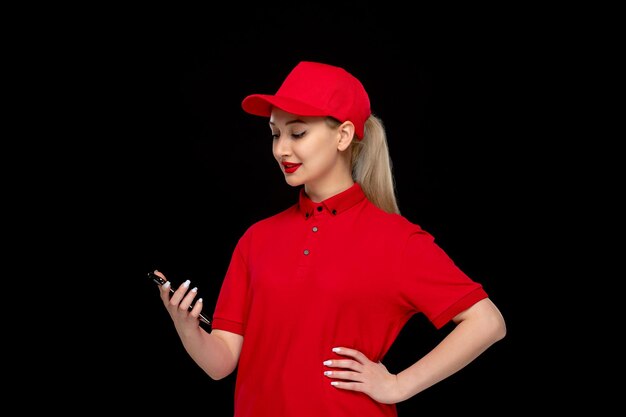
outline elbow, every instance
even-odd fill
[[[209,369],[205,369],[205,371],[212,379],[217,381],[223,379],[227,377],[235,370],[236,366],[236,362],[230,361],[225,361],[216,366]]]
[[[507,328],[504,318],[499,309],[489,300],[485,300],[484,302],[478,304],[479,308],[476,310],[482,318],[482,326],[485,332],[486,338],[491,341],[490,344],[500,341],[506,336]]]
[[[503,319],[496,329],[494,333],[495,333],[495,340],[496,342],[502,340],[506,335],[507,331],[505,321],[504,323]]]
[[[507,328],[505,321],[500,311],[494,304],[487,300],[481,303],[477,304],[476,309],[470,311],[471,315],[468,317],[472,317],[476,319],[475,322],[488,346],[501,340],[506,336]]]
[[[490,326],[492,338],[494,343],[499,341],[503,339],[507,334],[507,330],[506,323],[503,317],[499,311],[495,311],[490,320]]]
[[[488,298],[477,303],[469,309],[455,317],[454,321],[458,324],[468,319],[473,325],[475,330],[488,345],[490,345],[501,340],[506,336],[507,328],[504,318],[499,310]]]
[[[221,374],[209,374],[209,375],[213,380],[218,381],[226,377],[231,373],[223,373]]]
[[[216,381],[221,380],[227,377],[232,373],[234,369],[232,368],[225,368],[225,367],[221,369],[216,369],[206,373],[212,378],[210,379],[212,379]]]

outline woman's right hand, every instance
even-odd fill
[[[179,333],[188,330],[195,330],[199,325],[199,316],[202,310],[202,298],[198,299],[191,310],[189,308],[197,295],[197,286],[189,289],[191,281],[187,280],[171,293],[170,289],[171,283],[161,272],[155,270],[155,274],[163,278],[166,282],[160,286],[160,296],[173,321],[175,326]]]

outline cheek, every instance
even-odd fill
[[[323,143],[319,141],[309,141],[298,143],[293,149],[294,153],[300,158],[309,162],[317,162],[321,159],[325,159],[325,155],[327,155],[328,151],[323,145]]]

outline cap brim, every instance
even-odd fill
[[[246,97],[242,102],[242,108],[248,113],[259,116],[270,116],[273,107],[276,107],[286,112],[302,116],[328,116],[327,112],[320,109],[290,98],[271,95],[255,94]]]

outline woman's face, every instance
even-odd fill
[[[323,117],[304,117],[285,112],[279,109],[273,109],[270,119],[270,126],[273,138],[273,154],[285,176],[286,182],[293,187],[304,184],[318,186],[330,184],[341,175],[345,175],[345,165],[339,164],[340,154],[338,149],[339,135],[338,130],[331,127]]]

